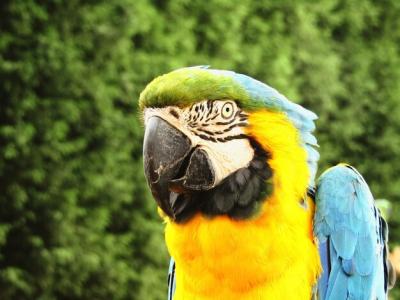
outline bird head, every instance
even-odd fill
[[[140,95],[139,104],[143,113],[145,129],[143,148],[145,174],[152,193],[163,213],[174,222],[185,222],[198,213],[211,217],[218,215],[226,215],[232,218],[245,219],[256,216],[263,204],[283,185],[299,195],[299,202],[308,188],[313,188],[318,157],[318,153],[314,148],[318,143],[313,135],[315,114],[288,100],[274,89],[250,77],[230,71],[208,69],[207,67],[191,67],[179,69],[154,79]]]

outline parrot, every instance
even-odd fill
[[[139,96],[139,107],[144,124],[143,159],[145,177],[158,207],[158,212],[165,224],[165,243],[171,257],[168,275],[168,300],[302,299],[387,299],[390,267],[387,257],[388,228],[378,209],[367,183],[354,167],[342,163],[328,169],[316,180],[319,156],[317,140],[314,133],[317,114],[289,100],[275,89],[249,76],[231,71],[213,69],[207,66],[181,68],[157,77],[146,86]]]

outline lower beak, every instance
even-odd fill
[[[198,147],[193,147],[189,138],[184,134],[166,121],[159,117],[153,116],[147,121],[143,146],[145,176],[155,199],[162,210],[169,216],[174,219],[178,218],[184,212],[187,207],[193,207],[192,198],[190,195],[196,191],[208,190],[214,186],[215,177],[211,162],[206,152]]]

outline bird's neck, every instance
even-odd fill
[[[176,263],[177,288],[175,300],[184,299],[293,299],[284,295],[288,289],[292,298],[293,292],[300,296],[296,299],[310,299],[311,288],[315,281],[320,268],[317,248],[313,241],[311,224],[312,212],[311,201],[308,211],[299,206],[282,211],[282,207],[271,204],[275,200],[271,199],[269,205],[265,204],[260,215],[255,219],[240,221],[235,221],[227,217],[222,216],[209,219],[199,214],[185,224],[166,223],[166,240],[168,249]]]

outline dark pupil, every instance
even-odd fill
[[[226,107],[226,112],[229,112],[230,110],[230,108],[228,107]]]

